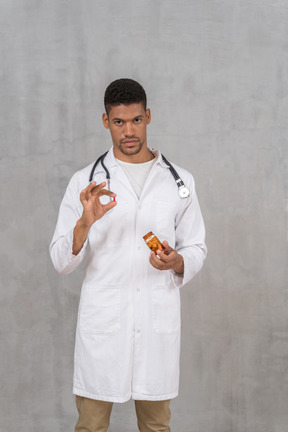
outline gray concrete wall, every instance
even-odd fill
[[[0,430],[4,432],[63,432],[72,431],[76,418],[72,388],[74,333],[83,269],[64,278],[56,274],[48,256],[48,247],[55,225],[59,204],[69,179],[75,170],[96,159],[110,144],[109,135],[101,124],[103,91],[111,80],[124,76],[139,80],[146,88],[152,113],[152,122],[149,128],[149,145],[162,150],[168,158],[189,169],[195,176],[200,201],[207,228],[208,257],[204,270],[182,290],[183,320],[181,394],[173,403],[172,431],[181,432],[287,432],[288,377],[287,373],[288,347],[287,320],[288,298],[287,282],[288,196],[288,115],[288,0],[148,0],[144,1],[42,0],[0,0],[0,38],[1,60],[0,90],[1,184],[1,359]],[[132,401],[114,407],[110,432],[131,432],[137,430]]]

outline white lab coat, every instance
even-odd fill
[[[148,176],[139,200],[136,195],[126,175],[114,157],[112,148],[104,159],[111,176],[111,190],[117,194],[117,206],[91,227],[88,238],[78,256],[72,255],[73,228],[82,214],[82,205],[79,199],[80,192],[88,185],[92,164],[76,173],[71,179],[61,204],[56,228],[50,247],[50,256],[58,273],[67,274],[76,269],[89,249],[89,257],[81,292],[76,333],[73,390],[74,394],[94,399],[116,402],[125,402],[131,398],[141,400],[162,400],[174,398],[178,395],[180,340],[180,299],[179,288],[191,279],[201,268],[207,252],[205,244],[205,230],[196,194],[192,175],[182,168],[174,165],[190,192],[189,198],[181,199],[174,179],[158,151],[153,151],[157,159]],[[160,271],[151,266],[149,259],[150,251],[142,237],[150,231],[158,236],[161,241],[165,240],[183,256],[185,269],[183,277],[171,271]],[[93,178],[98,183],[106,180],[104,170],[99,163]]]

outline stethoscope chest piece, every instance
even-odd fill
[[[178,191],[180,198],[185,198],[189,197],[190,193],[189,189],[185,186],[184,185],[179,187]]]
[[[182,198],[186,198],[190,195],[190,191],[185,185],[183,181],[173,167],[171,166],[170,170],[173,170],[174,172],[174,173],[171,171],[176,181],[176,183],[178,187],[178,193],[181,199]]]

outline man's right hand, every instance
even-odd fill
[[[117,201],[112,201],[104,205],[100,202],[100,197],[105,195],[112,198],[116,197],[116,194],[103,188],[106,186],[106,181],[96,186],[96,182],[92,182],[81,192],[80,196],[80,200],[83,206],[83,213],[81,219],[80,219],[83,225],[90,229],[93,223],[102,218],[104,214],[117,205]]]
[[[100,197],[104,195],[108,196],[112,198],[116,197],[116,194],[103,188],[106,186],[106,181],[96,186],[96,182],[92,182],[81,192],[80,196],[80,200],[82,204],[83,208],[83,212],[81,218],[78,220],[74,229],[73,246],[73,254],[76,255],[80,252],[87,237],[90,229],[93,224],[98,220],[102,218],[108,211],[117,205],[117,201],[112,201],[106,204],[101,204]]]

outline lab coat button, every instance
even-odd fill
[[[137,333],[140,333],[142,331],[139,329],[137,329]]]
[[[140,288],[138,286],[137,291],[138,292],[140,292]]]

